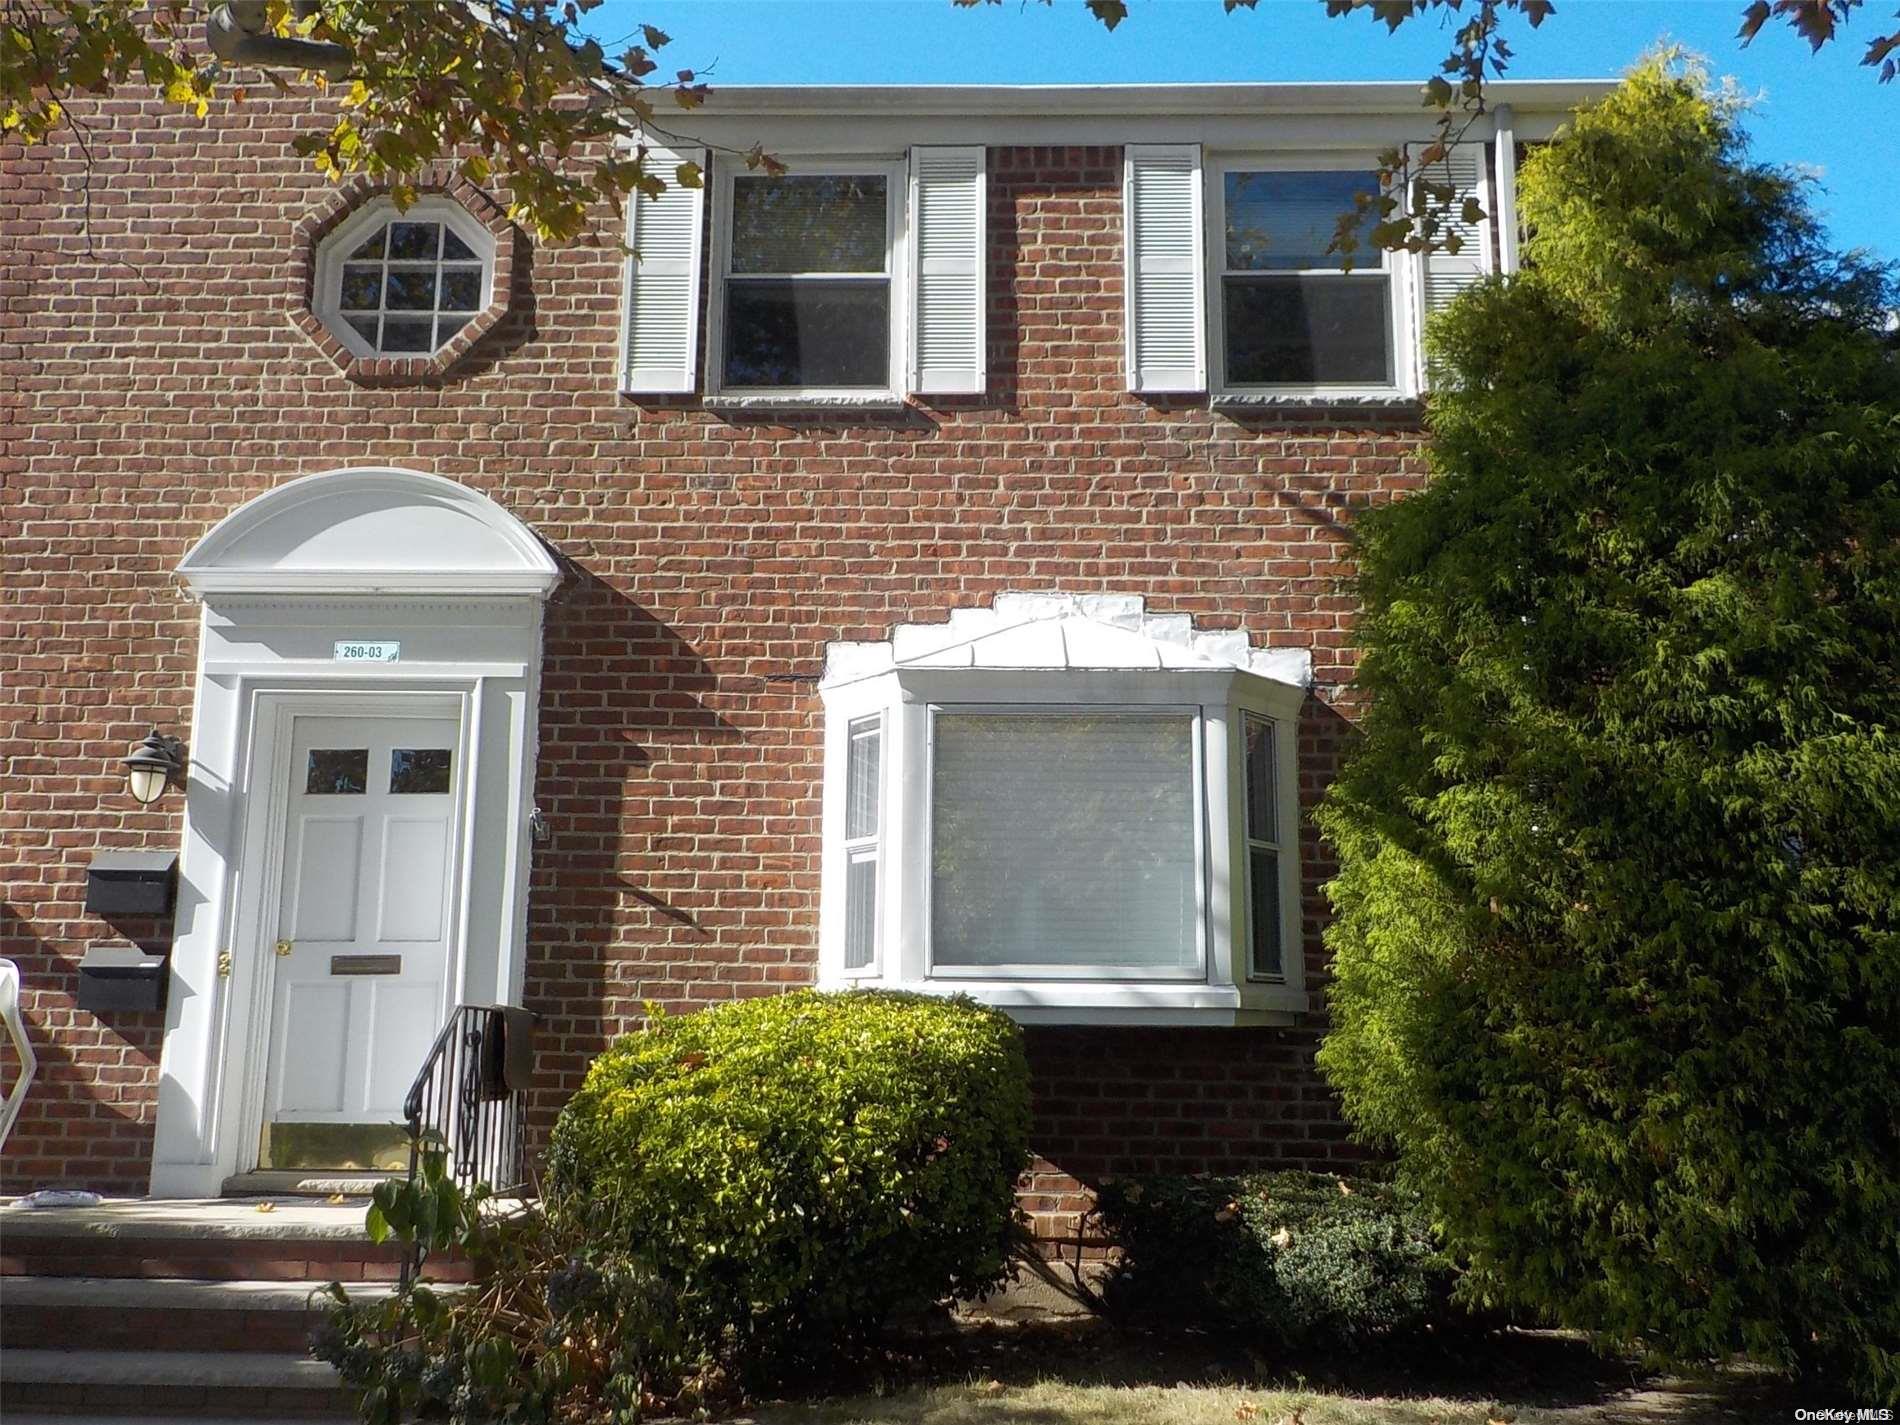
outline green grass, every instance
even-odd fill
[[[1792,1418],[1796,1405],[1849,1405],[1828,1382],[1787,1382],[1741,1364],[1679,1378],[1657,1375],[1633,1359],[1600,1357],[1572,1333],[1519,1331],[1400,1344],[1334,1356],[1278,1354],[1190,1331],[1121,1329],[1100,1320],[1034,1325],[965,1323],[895,1350],[851,1381],[837,1380],[788,1400],[759,1403],[738,1419],[756,1425],[1498,1425],[1749,1425]]]
[[[1301,1425],[1482,1425],[1503,1418],[1492,1405],[1435,1398],[1405,1399],[1221,1386],[1107,1386],[1052,1380],[1009,1386],[997,1382],[927,1387],[885,1398],[861,1397],[768,1409],[752,1417],[762,1425],[1279,1425],[1296,1420]],[[1534,1425],[1535,1416],[1516,1415],[1521,1425]]]

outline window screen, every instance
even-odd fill
[[[795,175],[778,177],[738,176],[732,182],[730,253],[725,289],[724,385],[739,388],[884,388],[890,384],[891,342],[888,181],[883,175]]]
[[[1193,717],[1185,714],[1007,714],[939,712],[934,719],[932,811],[931,950],[937,968],[1043,967],[1056,972],[1099,969],[1155,978],[1198,973],[1201,963]]]
[[[1230,386],[1386,386],[1395,382],[1391,282],[1384,255],[1369,240],[1376,210],[1361,209],[1354,271],[1342,271],[1342,255],[1327,252],[1342,216],[1355,211],[1358,198],[1378,196],[1376,174],[1356,171],[1228,171],[1223,180],[1224,223],[1221,276],[1225,382]]]

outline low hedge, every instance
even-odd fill
[[[797,992],[727,1004],[685,1017],[659,1016],[600,1055],[559,1119],[550,1144],[549,1210],[568,1219],[602,1257],[634,1261],[666,1288],[689,1332],[749,1375],[772,1374],[828,1354],[911,1301],[980,1296],[1001,1284],[1018,1218],[1013,1185],[1027,1161],[1029,1078],[1019,1029],[1004,1015],[969,1002],[878,992]]]
[[[1436,1245],[1419,1200],[1392,1185],[1296,1171],[1221,1177],[1155,1177],[1112,1180],[1098,1191],[1097,1219],[1121,1254],[1102,1287],[1110,1309],[1198,1322],[1270,1343],[1309,1347],[1351,1346],[1462,1319],[1450,1302],[1454,1271]]]

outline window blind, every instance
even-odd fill
[[[935,716],[933,751],[931,951],[936,967],[1094,969],[1166,976],[1195,972],[1201,964],[1192,717],[1179,714],[1009,714],[944,712]]]
[[[1450,304],[1461,292],[1493,271],[1490,219],[1492,203],[1484,143],[1454,143],[1444,161],[1421,169],[1414,180],[1451,184],[1455,194],[1448,213],[1442,213],[1438,242],[1456,237],[1458,252],[1442,249],[1415,255],[1417,327],[1421,335],[1430,316]],[[1474,199],[1483,213],[1476,221],[1466,221],[1462,211],[1466,198]],[[1426,384],[1431,374],[1424,363],[1421,344],[1420,380]]]
[[[970,393],[983,391],[986,373],[985,324],[985,150],[981,147],[915,147],[910,154],[914,299],[912,303],[911,388],[923,393]]]

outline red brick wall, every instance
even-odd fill
[[[275,100],[199,123],[144,103],[114,103],[94,117],[89,223],[83,165],[73,148],[0,151],[0,385],[4,398],[5,643],[0,646],[0,953],[20,961],[43,1073],[5,1157],[8,1189],[60,1182],[138,1191],[146,1173],[161,1023],[156,1016],[94,1016],[74,1008],[75,966],[84,949],[121,933],[81,910],[84,863],[96,847],[175,845],[178,797],[142,813],[122,794],[118,760],[152,719],[181,734],[189,721],[197,615],[169,571],[197,537],[245,498],[293,476],[351,464],[394,463],[450,476],[485,491],[545,535],[574,566],[549,608],[537,796],[556,832],[533,872],[528,1003],[546,1015],[542,1113],[572,1089],[590,1056],[650,999],[682,1008],[809,981],[816,956],[820,728],[816,681],[828,641],[872,638],[1016,587],[1145,594],[1151,607],[1313,651],[1320,688],[1301,725],[1307,805],[1333,766],[1350,657],[1343,538],[1351,510],[1419,479],[1416,434],[1315,412],[1233,420],[1193,400],[1141,400],[1122,390],[1119,149],[991,151],[990,391],[894,417],[724,418],[683,399],[632,401],[614,391],[619,268],[610,252],[521,248],[513,312],[444,381],[399,389],[352,385],[286,319],[290,231],[329,191],[286,147],[300,110]],[[1311,1061],[1317,1030],[1033,1030],[1040,1150],[1060,1174],[1343,1161],[1353,1153]],[[1319,977],[1322,853],[1309,828],[1304,843],[1308,976]]]

